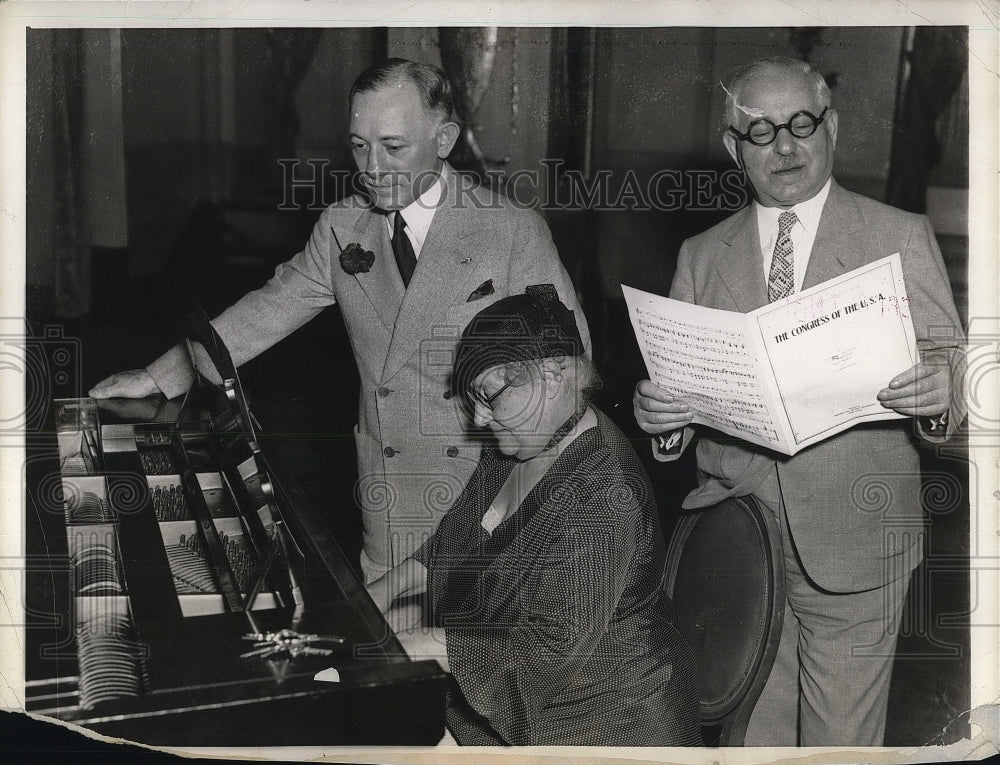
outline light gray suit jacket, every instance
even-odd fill
[[[279,267],[266,285],[242,298],[212,322],[239,365],[251,359],[317,315],[325,307],[337,302],[345,320],[361,380],[359,421],[355,431],[360,479],[357,495],[362,509],[365,530],[364,551],[375,569],[397,565],[423,544],[461,491],[478,462],[480,447],[468,434],[468,424],[448,386],[456,342],[470,318],[495,300],[523,292],[527,285],[553,282],[562,300],[573,310],[589,353],[590,341],[586,321],[543,219],[533,211],[521,209],[495,193],[474,186],[470,180],[453,172],[445,173],[445,192],[425,239],[411,283],[404,289],[392,251],[385,216],[355,195],[325,209],[303,251]],[[147,368],[167,397],[177,395],[190,385],[192,374],[180,348],[173,349]],[[343,248],[354,242],[375,255],[371,271],[350,275],[342,268],[332,230]],[[493,294],[468,301],[480,285],[492,281]]]
[[[806,571],[820,587],[837,592],[861,591],[892,581],[909,573],[922,557],[922,512],[920,500],[921,473],[913,440],[915,420],[894,420],[861,425],[788,457],[708,429],[698,429],[697,458],[700,485],[684,501],[685,508],[707,507],[728,496],[754,494],[770,471],[777,469],[789,525]],[[962,332],[944,265],[928,220],[844,190],[834,181],[824,208],[805,276],[804,289],[899,251],[919,351],[946,349],[956,385],[961,369]],[[755,211],[751,205],[682,245],[670,297],[710,307],[746,313],[768,303]],[[958,395],[949,419],[949,436],[966,413]]]

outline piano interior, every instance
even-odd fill
[[[436,744],[444,732],[446,675],[436,662],[409,660],[321,519],[284,466],[270,463],[259,447],[252,419],[236,380],[224,380],[222,387],[201,378],[183,400],[56,400],[52,409],[52,428],[28,448],[26,709],[113,736],[154,745],[249,746],[364,744]],[[333,667],[336,683],[314,679]]]

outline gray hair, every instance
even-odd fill
[[[814,94],[818,102],[825,106],[829,106],[831,101],[831,92],[823,75],[816,71],[805,61],[786,56],[777,56],[758,59],[740,68],[730,80],[728,86],[723,85],[726,95],[725,107],[722,122],[723,130],[727,130],[730,125],[737,125],[740,111],[754,119],[762,115],[754,115],[750,109],[740,104],[739,99],[743,86],[751,81],[766,78],[769,70],[779,70],[789,73],[797,73],[807,75],[813,88]]]
[[[580,402],[590,402],[603,387],[603,381],[591,359],[585,355],[566,357],[554,357],[560,364],[564,372],[572,376],[572,389]],[[545,359],[533,359],[506,362],[500,365],[503,371],[504,382],[514,386],[527,385],[530,379],[529,364],[538,365]]]
[[[398,58],[392,58],[366,68],[355,80],[349,93],[349,104],[352,105],[354,97],[359,93],[374,91],[402,80],[411,82],[416,86],[425,109],[440,116],[443,121],[449,121],[453,108],[453,93],[451,83],[442,69],[431,65]]]

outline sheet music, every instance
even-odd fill
[[[696,409],[695,422],[788,454],[865,421],[902,417],[880,405],[875,396],[892,378],[916,363],[917,353],[899,257],[897,253],[747,314],[718,310],[658,296],[622,285],[636,337],[652,380]]]
[[[767,373],[761,366],[745,316],[737,313],[702,307],[642,292],[623,285],[634,327],[652,380],[692,406],[697,412],[695,421],[729,433],[737,433],[747,440],[776,448],[782,443],[779,428],[770,412],[766,383]]]

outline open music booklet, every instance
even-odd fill
[[[898,252],[746,314],[692,305],[622,285],[632,324],[651,379],[696,410],[695,422],[788,455],[863,422],[903,417],[879,404],[876,395],[894,377],[914,365],[919,357]]]

